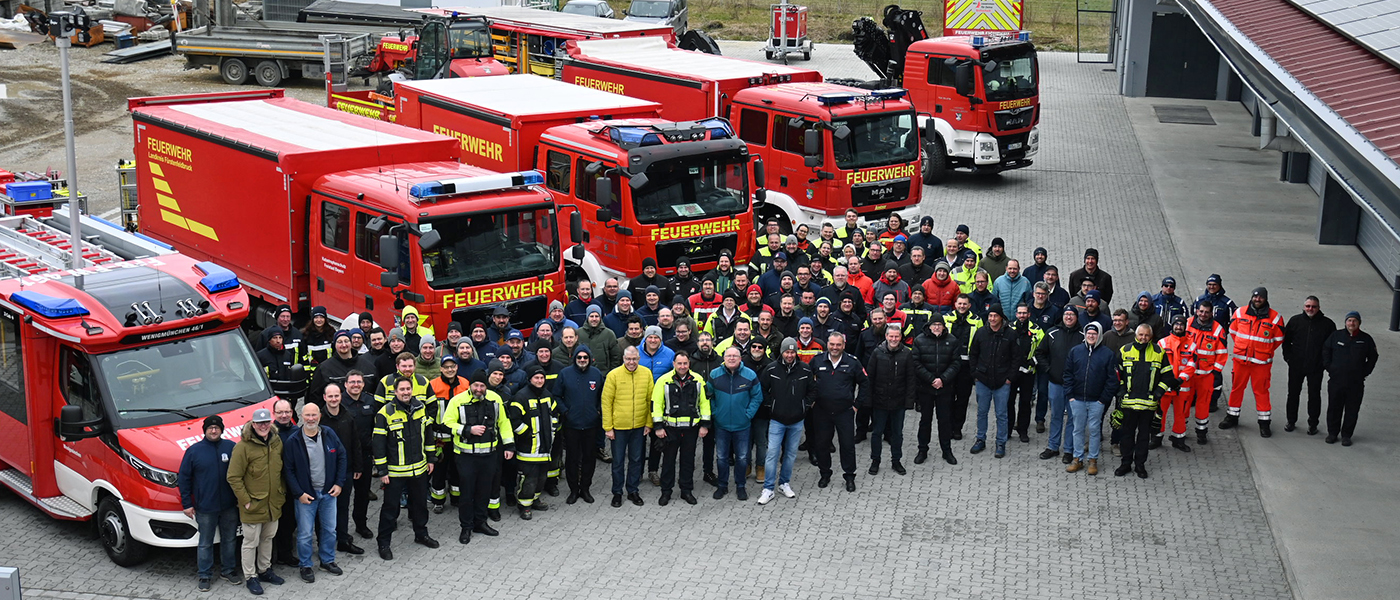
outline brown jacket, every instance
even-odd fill
[[[256,434],[250,421],[245,427],[243,437],[235,446],[229,464],[227,479],[237,499],[241,522],[250,524],[274,522],[280,518],[286,495],[286,487],[283,478],[282,440],[275,430],[270,431],[267,440],[262,440]]]

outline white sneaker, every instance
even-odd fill
[[[757,501],[758,505],[765,505],[773,500],[777,496],[772,490],[764,488]]]
[[[788,483],[784,483],[779,486],[781,493],[788,498],[795,498],[796,495]]]

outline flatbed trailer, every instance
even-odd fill
[[[352,57],[371,54],[380,38],[394,32],[394,27],[379,25],[363,25],[254,21],[240,21],[234,26],[212,25],[173,34],[173,52],[186,58],[186,68],[216,67],[227,84],[240,85],[252,79],[264,87],[277,87],[283,80],[296,76],[319,78],[324,74],[325,47],[323,39],[342,38],[349,40],[347,51]]]

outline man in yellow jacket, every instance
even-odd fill
[[[641,507],[644,503],[639,493],[639,487],[644,458],[643,453],[645,440],[651,429],[651,403],[654,378],[650,370],[640,365],[640,353],[634,345],[623,351],[623,365],[610,371],[606,377],[601,401],[603,430],[612,444],[613,460],[612,507],[622,506],[624,479],[628,500]]]

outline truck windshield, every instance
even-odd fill
[[[1037,94],[1036,68],[1036,57],[1033,50],[1021,50],[1013,53],[993,54],[989,60],[996,62],[994,71],[983,73],[987,101],[1002,101],[1029,98]]]
[[[456,23],[449,28],[450,59],[463,59],[487,57],[492,56],[491,42],[489,34],[483,24],[477,22]]]
[[[143,426],[203,417],[264,400],[272,396],[263,372],[246,339],[238,329],[221,333],[120,351],[95,357],[93,367],[112,403],[118,422],[139,420]]]
[[[720,157],[708,156],[691,156],[654,162],[646,170],[647,184],[632,191],[632,200],[636,217],[642,224],[668,223],[680,220],[699,219],[744,212],[748,205],[747,157]]]
[[[844,170],[911,162],[918,156],[917,139],[918,135],[913,112],[878,114],[864,117],[833,122],[833,126],[846,126],[850,132],[845,139],[833,139],[833,148],[837,167]]]
[[[663,19],[670,16],[671,2],[664,0],[634,0],[630,5],[628,11],[628,16],[647,18],[658,18]]]
[[[559,249],[554,209],[546,204],[533,207],[505,211],[461,214],[426,221],[421,225],[436,229],[442,237],[438,246],[424,253],[425,278],[434,289],[451,289],[553,273],[559,268]]]

